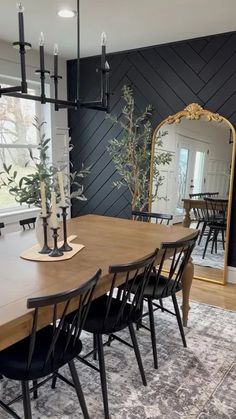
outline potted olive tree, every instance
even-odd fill
[[[111,156],[116,169],[120,176],[120,180],[113,182],[113,186],[119,188],[126,186],[129,190],[131,194],[131,205],[132,209],[143,211],[148,209],[150,200],[153,202],[158,195],[158,188],[162,183],[164,179],[160,174],[158,166],[171,163],[171,153],[162,151],[154,155],[153,180],[156,185],[156,187],[151,198],[149,195],[150,170],[151,154],[151,147],[153,130],[151,123],[152,108],[149,104],[143,112],[137,114],[136,112],[133,91],[130,87],[125,85],[122,90],[122,96],[125,104],[122,110],[121,118],[118,119],[111,115],[108,116],[114,124],[118,124],[122,129],[122,133],[121,137],[111,139],[108,143],[107,149]],[[167,132],[162,132],[156,139],[156,145],[159,150],[163,145],[163,138]]]

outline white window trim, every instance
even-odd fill
[[[0,209],[0,219],[7,225],[19,221],[21,215],[26,214],[30,217],[31,212],[35,216],[39,213],[39,208],[30,208],[26,205],[22,205],[18,206],[10,206],[12,207]],[[42,109],[41,115],[42,119],[47,121],[47,135],[51,135],[51,118],[50,107],[46,104]],[[13,85],[21,80],[17,78],[3,75],[0,74],[0,84],[6,84]],[[18,144],[17,145],[11,144],[4,144],[0,146],[2,148],[37,148],[37,144]],[[27,81],[28,87],[30,89],[35,89],[36,87],[40,90],[40,82],[32,81]],[[45,90],[48,97],[50,96],[50,84],[45,82]],[[50,146],[49,154],[50,153],[52,159],[52,151]]]

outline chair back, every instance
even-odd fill
[[[144,290],[150,274],[152,271],[156,257],[157,257],[158,249],[156,249],[153,253],[138,261],[131,263],[120,265],[114,265],[109,267],[109,273],[112,274],[111,285],[109,293],[106,302],[106,306],[103,315],[103,326],[102,328],[105,333],[108,328],[115,329],[124,322],[132,322],[134,316],[141,314],[141,309]]]
[[[79,343],[79,338],[86,319],[97,282],[101,275],[101,270],[98,270],[94,276],[86,283],[78,288],[70,291],[59,294],[27,299],[27,308],[34,309],[31,335],[29,339],[29,348],[27,364],[27,373],[29,373],[34,356],[38,341],[37,338],[37,331],[39,324],[39,318],[40,310],[51,309],[51,333],[45,349],[45,359],[43,360],[42,371],[45,371],[50,364],[53,370],[53,366],[58,360],[63,358],[68,350],[76,350],[77,346]],[[73,309],[71,324],[66,323],[66,317],[69,312],[72,303],[73,301]],[[75,304],[77,309],[74,309]]]
[[[34,229],[35,227],[36,217],[31,217],[33,218],[24,219],[19,221],[20,226],[22,226],[23,230],[30,229]]]
[[[0,222],[0,237],[1,235],[1,229],[5,227],[5,224],[2,222]]]
[[[158,289],[162,289],[160,298],[164,298],[180,289],[180,287],[184,271],[194,248],[199,234],[198,230],[192,239],[187,240],[174,242],[165,242],[161,244],[160,250],[162,257],[159,265],[153,269],[155,274],[156,274],[155,283],[153,287],[153,298],[155,298],[156,293]],[[163,282],[163,269],[165,260],[168,258],[168,255],[171,255],[170,261],[170,265],[168,273],[164,275],[165,277]],[[160,282],[163,286],[160,288]]]
[[[163,224],[169,225],[170,221],[173,219],[173,215],[168,214],[156,213],[148,212],[144,212],[140,211],[132,210],[132,217],[134,220],[148,222],[155,220],[156,225],[157,224],[160,224],[165,223]]]
[[[209,197],[218,197],[219,196],[219,192],[208,192],[204,194],[206,195],[204,196]]]
[[[204,198],[206,205],[207,222],[216,223],[226,224],[227,211],[228,201],[227,199],[223,199],[213,198],[205,197],[207,198]]]
[[[205,195],[205,193],[195,193],[191,194],[190,192],[189,197],[191,199],[202,199]]]

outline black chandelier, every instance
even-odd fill
[[[25,59],[26,51],[31,48],[31,44],[25,41],[24,32],[24,18],[23,14],[24,8],[20,2],[17,6],[18,12],[19,34],[19,41],[13,43],[13,47],[19,49],[21,70],[21,84],[17,86],[13,86],[4,88],[0,88],[0,97],[3,95],[32,100],[41,102],[43,104],[50,103],[55,105],[55,111],[65,108],[70,108],[74,109],[85,108],[109,112],[110,93],[109,82],[110,68],[108,63],[106,60],[106,36],[104,32],[101,36],[101,44],[102,48],[101,57],[101,65],[100,69],[101,77],[101,95],[100,100],[89,102],[81,102],[79,96],[80,59],[80,25],[79,4],[79,0],[77,0],[77,98],[73,101],[63,100],[58,98],[58,87],[59,81],[62,77],[58,73],[58,48],[56,44],[54,47],[54,74],[50,76],[50,71],[45,69],[44,58],[44,38],[41,32],[39,43],[40,69],[36,70],[36,73],[40,75],[41,88],[41,92],[40,96],[28,94]],[[54,82],[54,98],[47,97],[45,93],[45,80],[48,75]]]

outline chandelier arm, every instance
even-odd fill
[[[41,69],[34,71],[40,75],[41,89],[41,95],[39,96],[28,94],[27,86],[25,53],[27,49],[31,48],[31,43],[25,42],[24,31],[24,23],[23,8],[21,2],[18,9],[19,41],[13,42],[13,47],[18,48],[20,54],[21,76],[21,85],[1,88],[0,85],[0,97],[3,95],[19,98],[37,101],[41,102],[43,104],[47,103],[54,104],[56,111],[63,108],[70,108],[75,109],[84,108],[109,112],[110,110],[110,96],[109,77],[110,67],[106,60],[106,36],[104,32],[102,36],[101,73],[101,99],[89,102],[80,102],[80,0],[77,0],[77,67],[76,71],[77,77],[76,96],[76,100],[64,100],[58,99],[58,81],[62,78],[58,74],[57,70],[58,50],[54,53],[54,75],[50,77],[54,80],[54,98],[48,98],[45,93],[45,76],[51,72],[45,69],[44,62],[44,39],[40,39],[40,68]],[[41,38],[43,38],[43,34],[41,34]]]
[[[45,103],[48,103],[61,105],[63,105],[59,107],[77,108],[77,102],[75,101],[70,101],[58,99],[45,97]],[[12,92],[8,92],[10,93],[6,93],[6,96],[16,97],[19,98],[37,101],[41,102],[42,100],[41,94],[40,96]]]

